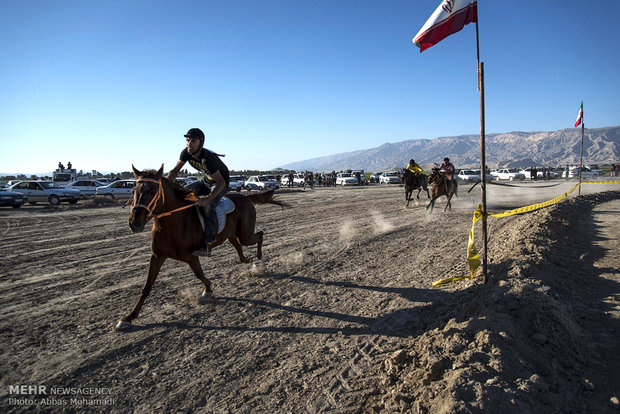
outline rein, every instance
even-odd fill
[[[168,216],[176,212],[181,211],[194,206],[198,204],[198,199],[193,194],[189,194],[185,199],[189,201],[195,201],[191,204],[185,205],[170,211],[165,212],[153,215],[153,212],[159,200],[162,199],[162,208],[165,203],[165,197],[161,180],[161,177],[159,180],[148,178],[139,178],[135,184],[147,182],[158,184],[158,191],[148,205],[140,203],[136,203],[135,194],[132,197],[127,204],[131,201],[132,202],[131,211],[138,208],[143,208],[147,210],[147,216],[146,220],[147,222],[154,217],[158,219],[164,217]]]

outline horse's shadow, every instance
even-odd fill
[[[313,318],[330,319],[336,321],[333,325],[329,324],[310,326],[288,325],[253,326],[243,325],[206,325],[180,321],[153,323],[132,326],[134,331],[149,330],[158,327],[176,328],[181,330],[192,329],[207,331],[260,332],[366,335],[370,334],[399,337],[415,337],[430,329],[445,325],[446,321],[454,316],[454,295],[469,295],[468,290],[452,292],[435,289],[423,289],[412,287],[390,287],[363,285],[345,281],[324,281],[304,276],[292,276],[288,274],[272,274],[262,277],[271,277],[277,279],[287,279],[303,283],[352,289],[366,290],[382,293],[398,295],[414,303],[425,303],[419,305],[393,310],[381,315],[374,317],[289,305],[266,300],[223,296],[217,296],[216,303],[237,303],[249,305],[259,308],[267,308],[287,314],[307,315]],[[281,320],[288,320],[284,315]]]

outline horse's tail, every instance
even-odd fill
[[[286,207],[290,208],[291,206],[288,204],[273,198],[275,189],[273,189],[263,192],[250,194],[245,196],[255,205],[260,204],[273,204],[281,206],[282,208]]]

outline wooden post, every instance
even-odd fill
[[[585,126],[584,117],[583,104],[582,102],[581,112],[582,110],[581,119],[582,130],[581,143],[580,159],[579,168],[579,182],[578,195],[582,194],[581,193],[582,171],[583,150],[584,134],[584,130]]]
[[[486,284],[488,280],[487,275],[487,244],[488,240],[487,233],[487,219],[486,196],[486,164],[485,141],[485,111],[484,88],[484,63],[479,61],[479,67],[478,71],[479,75],[480,101],[480,131],[481,161],[481,178],[482,220],[483,255],[482,261],[483,275],[483,283]]]

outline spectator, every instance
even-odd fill
[[[72,165],[70,161],[67,163],[67,169],[71,170],[72,169]]]
[[[65,168],[63,164],[60,161],[58,164],[58,168],[60,171],[64,171],[64,167]]]
[[[292,171],[291,171],[288,176],[288,187],[293,187],[294,179],[294,175]]]
[[[564,169],[565,179],[568,180],[569,178],[569,164],[567,163]]]

